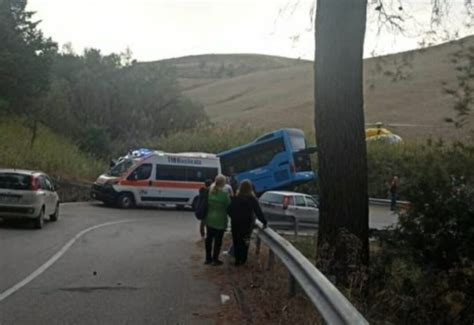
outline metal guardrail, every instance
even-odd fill
[[[391,202],[392,201],[388,199],[370,198],[369,199],[369,204],[389,206]],[[411,202],[407,201],[403,201],[397,200],[396,203],[397,206],[409,206]]]
[[[367,320],[360,314],[357,310],[331,282],[292,245],[270,228],[262,229],[262,224],[257,220],[257,255],[260,251],[260,243],[263,242],[270,248],[270,252],[267,265],[267,269],[271,269],[274,262],[274,256],[277,255],[289,271],[289,290],[290,296],[295,295],[297,281],[319,312],[323,319],[329,324],[368,324]]]
[[[297,239],[299,234],[299,230],[316,230],[319,228],[319,224],[316,222],[311,222],[299,221],[297,217],[292,216],[288,216],[285,220],[281,219],[276,221],[274,220],[268,220],[268,225],[272,227],[273,229],[278,230],[284,230],[293,231],[295,239]]]

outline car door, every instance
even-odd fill
[[[320,223],[319,222],[319,205],[315,198],[312,197],[308,195],[306,197],[305,195],[306,204],[308,208],[309,217],[311,218],[315,218],[316,222]]]
[[[305,198],[303,195],[295,195],[294,198],[295,204],[295,208],[294,206],[295,211],[294,215],[297,217],[299,222],[314,223],[318,222],[317,221],[317,215],[315,212],[314,208],[308,207]]]
[[[40,191],[38,194],[42,197],[44,206],[45,206],[45,215],[49,215],[53,213],[54,213],[55,205],[53,208],[53,199],[54,199],[52,195],[52,184],[49,183],[44,175],[41,175],[38,177],[40,186]]]
[[[49,186],[50,205],[50,206],[52,210],[51,214],[53,214],[54,213],[59,202],[59,197],[56,191],[55,185],[54,184],[52,180],[47,176],[45,176],[45,178],[48,188]]]
[[[268,220],[279,220],[285,213],[283,206],[283,196],[275,193],[267,193],[269,192],[263,194],[259,201],[260,201],[262,210]]]

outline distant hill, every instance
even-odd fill
[[[225,124],[245,124],[266,129],[285,127],[296,127],[308,130],[313,130],[313,63],[308,61],[269,56],[248,54],[242,55],[233,54],[229,55],[200,55],[166,60],[157,62],[170,64],[176,67],[180,83],[186,95],[203,104],[212,121]],[[444,121],[446,117],[453,116],[453,99],[442,91],[444,83],[451,86],[455,84],[457,71],[451,55],[461,49],[474,46],[474,35],[463,39],[424,49],[369,59],[364,61],[365,87],[365,102],[366,122],[371,123],[381,121],[394,131],[405,137],[416,138],[431,135],[441,135],[446,138],[458,138],[465,137],[474,124],[474,119],[471,115],[471,124],[458,132]]]

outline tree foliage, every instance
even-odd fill
[[[404,184],[406,197],[411,203],[410,208],[400,214],[399,224],[378,234],[380,246],[373,259],[371,275],[372,305],[371,312],[374,318],[388,320],[398,323],[460,323],[471,324],[474,319],[474,175],[471,171],[474,158],[474,147],[458,144],[447,146],[437,143],[421,148],[422,152],[417,155],[419,167]]]
[[[28,101],[44,93],[49,88],[49,72],[52,56],[57,50],[56,44],[50,38],[45,38],[38,28],[39,22],[33,20],[33,12],[26,11],[26,0],[0,0],[0,107],[7,107],[13,111],[25,113]]]
[[[125,150],[130,147],[142,145],[150,140],[174,132],[192,128],[207,120],[203,108],[182,95],[174,69],[164,65],[148,65],[130,62],[130,53],[125,53],[126,57],[117,54],[103,55],[97,49],[88,49],[81,56],[70,52],[56,55],[52,68],[52,83],[50,91],[40,100],[44,109],[44,122],[57,131],[76,139],[82,148],[95,154],[104,155],[110,154],[114,150]]]
[[[99,156],[105,156],[113,152],[141,145],[151,139],[192,128],[207,120],[203,107],[192,102],[181,93],[175,71],[166,65],[146,65],[137,63],[133,58],[131,50],[127,48],[123,53],[104,55],[97,49],[86,49],[82,55],[75,54],[70,43],[63,46],[63,52],[59,53],[56,44],[50,39],[46,39],[38,27],[39,22],[33,20],[34,13],[26,10],[26,0],[0,0],[0,109],[8,108],[12,112],[25,115],[28,119],[28,125],[31,132],[31,146],[36,138],[39,120],[54,130],[74,140],[82,149]]]

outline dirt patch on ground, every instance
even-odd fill
[[[205,274],[209,280],[218,285],[221,293],[230,296],[230,300],[212,314],[205,316],[214,320],[219,324],[321,324],[322,322],[315,308],[301,289],[297,287],[297,295],[290,298],[288,293],[289,283],[289,275],[283,264],[276,257],[271,269],[268,268],[268,248],[263,245],[257,257],[255,245],[253,240],[249,253],[249,259],[247,265],[237,267],[233,266],[233,257],[223,256],[224,265],[219,267],[211,266],[205,266]],[[194,261],[203,263],[203,242],[199,240],[196,244],[196,251],[193,257]],[[231,243],[231,234],[225,234],[223,250],[227,249]]]

